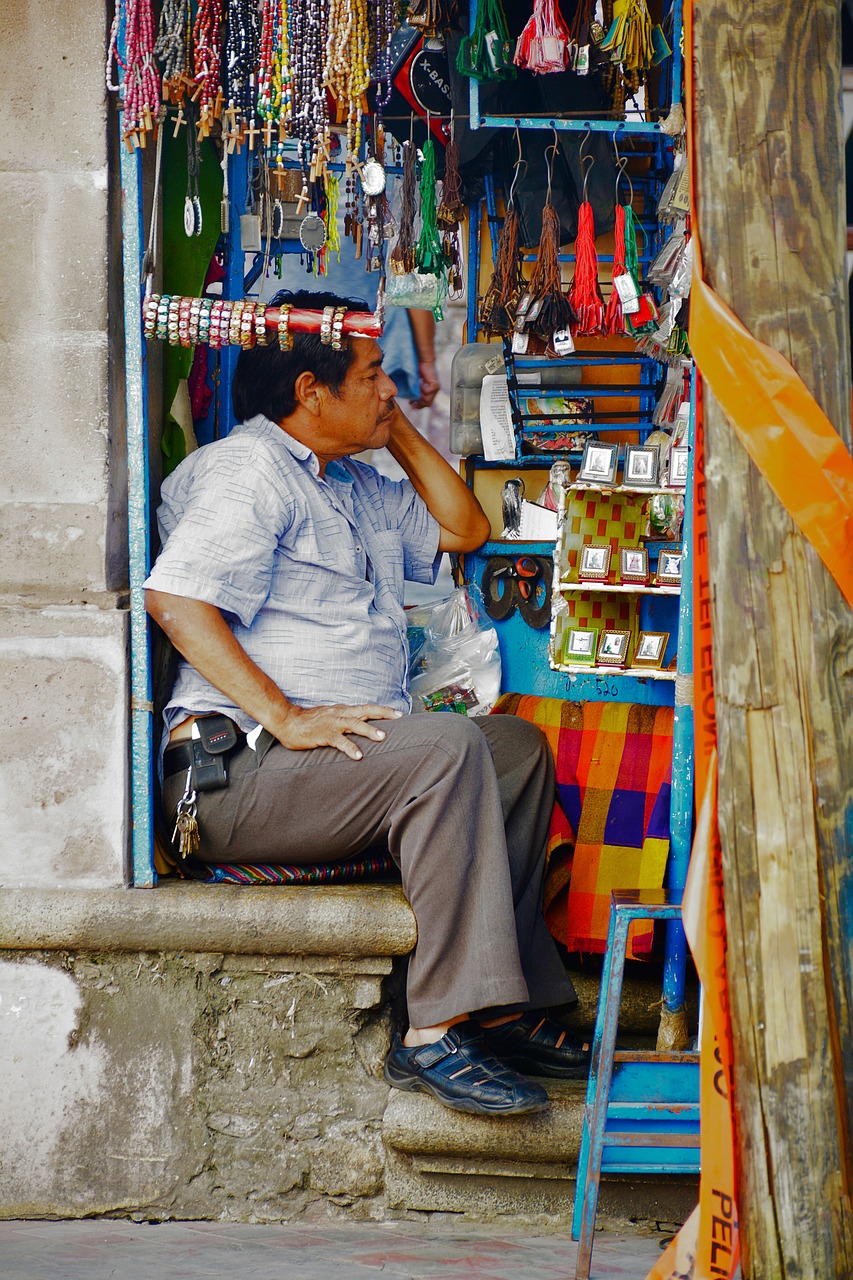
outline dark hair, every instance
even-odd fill
[[[353,343],[345,340],[341,350],[334,350],[330,345],[322,343],[318,334],[294,333],[292,350],[281,351],[276,335],[271,331],[269,344],[240,351],[232,384],[232,403],[238,423],[260,414],[277,423],[290,416],[296,408],[295,382],[303,372],[308,371],[335,396],[339,394],[353,358]],[[321,310],[328,306],[344,306],[351,311],[371,311],[365,300],[340,297],[329,292],[291,291],[282,290],[270,300],[269,306],[288,304],[301,309]]]

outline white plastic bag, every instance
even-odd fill
[[[472,716],[485,715],[491,710],[500,693],[501,665],[496,629],[486,622],[468,587],[459,587],[448,599],[408,611],[410,649],[410,689],[415,710],[454,711]]]

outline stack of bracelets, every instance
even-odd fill
[[[203,344],[215,349],[231,345],[248,349],[256,345],[268,345],[273,332],[277,332],[280,349],[292,349],[291,306],[276,308],[251,300],[230,300],[150,294],[143,303],[143,330],[145,338],[165,340],[174,345],[189,347]],[[321,311],[299,311],[297,331],[318,333],[322,342],[337,350],[342,349],[345,332],[377,337],[381,332],[381,321],[369,313],[349,312],[343,307],[326,307]]]

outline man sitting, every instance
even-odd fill
[[[304,863],[341,860],[384,840],[398,865],[419,931],[406,982],[410,1028],[391,1045],[385,1078],[397,1088],[427,1091],[456,1109],[496,1115],[540,1110],[548,1105],[544,1089],[517,1072],[563,1076],[585,1073],[589,1055],[567,1032],[536,1011],[576,999],[540,912],[545,846],[554,789],[551,754],[538,728],[509,716],[470,719],[454,714],[410,714],[403,579],[432,583],[443,551],[469,552],[488,538],[489,524],[475,497],[445,460],[416,432],[395,403],[396,386],[383,372],[377,342],[351,337],[338,351],[315,335],[295,334],[291,351],[274,343],[241,352],[232,389],[237,426],[228,437],[192,453],[164,483],[159,518],[163,548],[146,585],[146,606],[183,657],[165,714],[163,802],[170,824],[188,784],[186,754],[198,718],[226,715],[238,730],[238,745],[228,759],[227,786],[198,792],[198,859],[208,862]],[[349,455],[386,445],[410,479],[394,483]],[[360,306],[332,295],[298,294],[274,298],[301,307]]]

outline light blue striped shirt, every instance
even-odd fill
[[[163,482],[158,519],[163,548],[144,586],[209,603],[221,609],[239,644],[291,701],[302,706],[374,702],[407,712],[412,707],[407,685],[408,654],[403,600],[404,580],[434,583],[440,561],[438,524],[408,481],[392,482],[367,465],[347,457],[328,464],[321,479],[316,454],[261,414],[234,429],[228,437],[195,451]],[[191,713],[223,712],[248,732],[256,723],[183,660],[164,716],[167,730]]]

